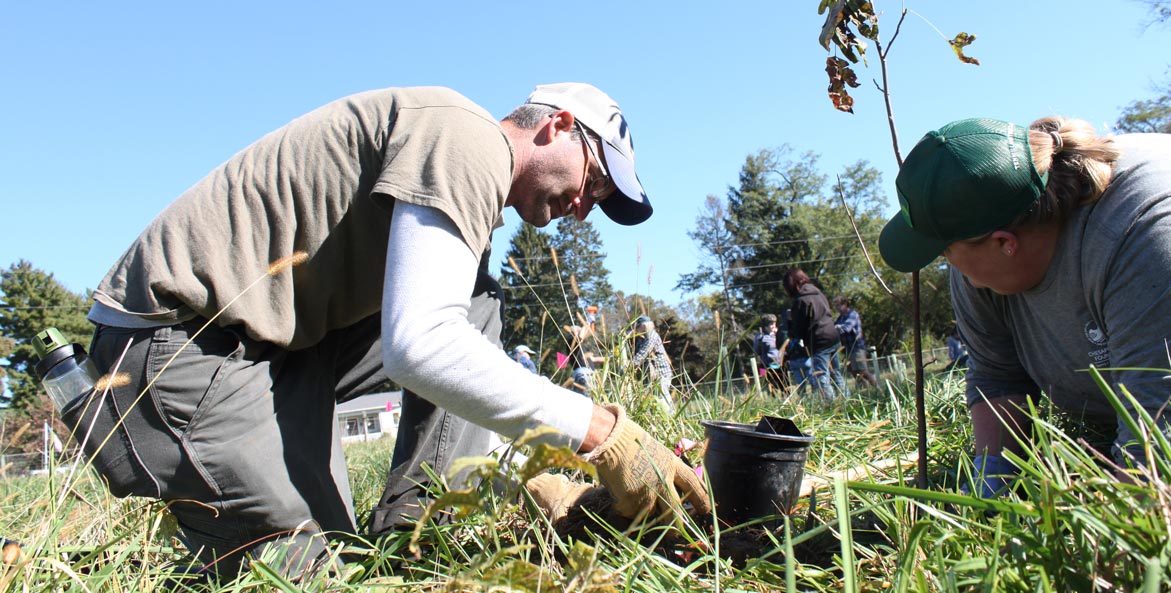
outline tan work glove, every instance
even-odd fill
[[[596,448],[582,457],[595,465],[600,479],[616,500],[614,509],[625,517],[632,519],[656,509],[663,511],[677,507],[681,497],[692,503],[695,514],[708,514],[712,511],[709,497],[702,481],[693,470],[667,448],[655,440],[641,427],[628,419],[624,409],[617,405],[604,406],[617,416],[617,421],[610,435]]]
[[[556,523],[566,516],[569,509],[573,507],[582,496],[593,489],[600,487],[589,484],[574,482],[564,475],[544,473],[532,478],[525,483],[525,487],[543,513],[548,517],[551,523]]]

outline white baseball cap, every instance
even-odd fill
[[[633,144],[628,125],[615,101],[596,87],[586,83],[566,82],[537,86],[525,103],[540,104],[568,111],[587,128],[601,138],[606,169],[617,188],[616,192],[598,204],[605,214],[612,220],[623,225],[634,225],[644,222],[654,211],[635,172]]]

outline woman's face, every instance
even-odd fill
[[[980,241],[960,241],[953,243],[942,253],[952,266],[963,274],[975,288],[987,288],[1001,295],[1011,295],[1026,291],[1040,284],[1044,278],[1053,255],[1057,234],[1054,227],[1021,232],[997,231]]]
[[[951,244],[943,253],[948,262],[957,270],[961,272],[975,288],[989,288],[1000,294],[1010,294],[997,289],[1005,274],[1005,264],[993,247],[989,237],[977,243],[959,241]]]

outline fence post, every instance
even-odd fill
[[[879,366],[876,347],[872,346],[868,346],[868,349],[873,368],[873,373],[876,380],[880,377]]]
[[[49,426],[47,422],[43,422],[43,435],[42,458],[42,468],[47,472],[49,468]]]

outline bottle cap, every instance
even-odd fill
[[[80,344],[68,342],[57,328],[49,328],[37,334],[32,341],[36,355],[39,359],[34,368],[37,376],[44,380],[52,369],[66,360],[85,360],[86,352]]]
[[[33,341],[33,346],[38,359],[44,359],[47,355],[60,348],[70,344],[56,327],[52,327],[37,333]]]

